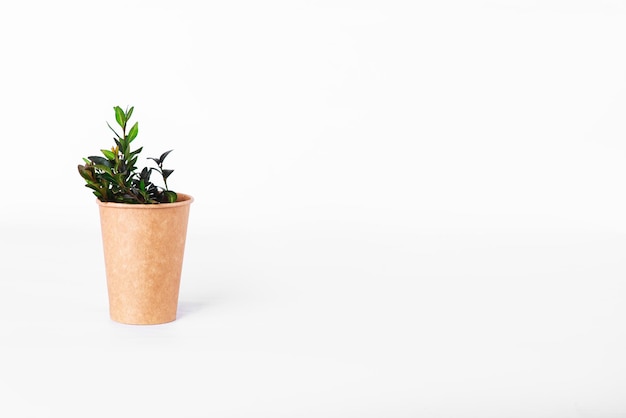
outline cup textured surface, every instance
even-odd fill
[[[127,324],[160,324],[174,321],[176,317],[190,205],[194,201],[191,196],[179,193],[177,202],[166,204],[125,204],[97,201],[99,206],[109,301],[110,318],[114,321]]]

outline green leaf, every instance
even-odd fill
[[[109,160],[113,161],[116,159],[116,155],[112,151],[104,149],[101,150],[101,151],[105,157]]]
[[[140,195],[142,196],[145,203],[152,203],[152,200],[149,195],[145,190],[140,190]]]
[[[167,198],[169,203],[173,203],[177,201],[177,195],[175,192],[171,191],[165,191],[164,193]]]
[[[129,110],[126,113],[126,121],[130,120],[132,113],[133,113],[134,107],[131,106]]]
[[[133,151],[128,155],[130,156],[134,156],[138,154],[142,151],[143,147],[138,148],[137,150]]]
[[[145,192],[146,188],[145,186],[145,182],[144,179],[141,179],[139,185],[140,190],[143,192]]]
[[[116,120],[119,126],[123,128],[125,127],[126,121],[125,115],[124,112],[121,107],[117,106],[114,107],[114,108]]]
[[[137,136],[138,132],[138,122],[136,122],[129,131],[128,138],[129,143],[133,141]]]
[[[118,173],[114,175],[114,178],[117,184],[121,185],[125,185],[123,173]]]

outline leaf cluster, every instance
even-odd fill
[[[131,151],[131,144],[136,138],[138,134],[138,123],[136,122],[127,130],[134,107],[124,110],[118,106],[114,107],[116,121],[123,133],[119,134],[107,121],[108,126],[115,135],[113,139],[115,144],[111,149],[101,149],[102,156],[91,156],[83,158],[84,164],[78,164],[78,172],[86,182],[85,186],[92,189],[94,195],[103,202],[111,202],[137,204],[147,204],[170,203],[177,201],[177,194],[173,191],[168,189],[167,180],[174,170],[163,168],[163,162],[172,150],[165,152],[158,158],[148,158],[156,162],[158,168],[151,168],[145,167],[139,171],[136,165],[143,146]],[[162,177],[165,187],[160,187],[154,184],[150,178],[153,171],[158,172]]]

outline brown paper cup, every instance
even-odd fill
[[[159,324],[175,321],[177,312],[178,298],[189,212],[193,197],[179,193],[177,202],[165,204],[126,204],[96,201],[99,206],[109,302],[110,316],[113,321],[128,324]]]

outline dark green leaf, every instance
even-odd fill
[[[159,157],[159,161],[162,163],[163,163],[168,154],[172,152],[174,150],[170,150],[165,152]]]
[[[163,169],[161,173],[164,179],[167,179],[174,171],[175,170]]]
[[[102,165],[106,166],[110,168],[112,166],[111,165],[110,161],[103,157],[97,156],[89,156],[88,159],[92,161],[94,164],[98,165]]]
[[[113,174],[105,173],[101,176],[109,182],[112,183],[117,183],[115,178],[111,175]]]
[[[107,121],[107,125],[114,134],[116,135],[117,139],[121,140],[122,139],[120,135],[112,128],[108,122]],[[118,145],[119,147],[119,142]]]
[[[140,175],[140,179],[144,180],[147,182],[149,181],[150,175],[152,171],[152,169],[148,169],[147,167],[144,167]]]

